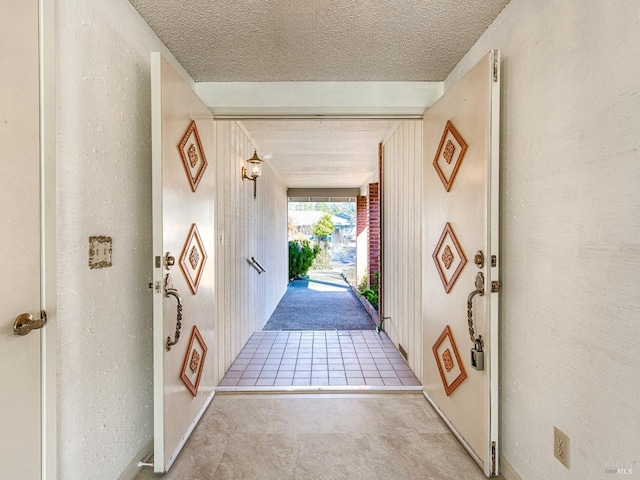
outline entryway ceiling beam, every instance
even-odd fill
[[[443,94],[443,82],[198,82],[195,88],[198,95],[218,119],[277,118],[395,118],[401,119],[418,118]]]
[[[360,195],[360,188],[289,188],[287,192],[289,201],[294,202],[344,202],[355,201],[356,197]]]

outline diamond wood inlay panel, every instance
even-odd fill
[[[192,192],[196,192],[199,183],[208,164],[200,139],[195,121],[192,121],[184,135],[178,147]]]
[[[189,257],[190,263],[193,269],[196,269],[198,265],[200,260],[200,256],[196,247],[197,246],[193,246]]]
[[[432,256],[446,293],[449,293],[456,281],[459,275],[467,262],[467,259],[449,222],[447,222]]]
[[[466,143],[450,121],[447,121],[442,137],[434,158],[433,165],[447,192],[449,192],[452,186],[466,151],[467,147]]]
[[[449,349],[447,349],[443,352],[442,357],[443,365],[444,365],[447,372],[452,371],[450,370],[454,367],[454,363],[453,360],[451,356],[451,353]]]
[[[203,271],[205,263],[207,259],[207,255],[197,228],[195,223],[192,225],[180,258],[180,267],[183,272],[193,294],[196,294]]]
[[[194,324],[192,331],[189,344],[186,352],[180,377],[193,396],[197,395],[199,385],[208,348],[203,339],[197,327]]]
[[[450,269],[451,266],[455,257],[454,256],[449,246],[447,245],[444,250],[443,254],[441,258],[447,270]]]
[[[191,358],[190,367],[191,371],[195,373],[196,372],[198,371],[198,367],[200,362],[200,355],[196,349],[193,349]]]
[[[443,156],[448,164],[450,164],[453,158],[453,156],[455,152],[455,147],[451,141],[452,140],[447,140],[447,143],[444,150],[443,155]]]
[[[446,395],[449,396],[462,382],[466,377],[466,372],[463,365],[449,326],[448,324],[432,348]]]

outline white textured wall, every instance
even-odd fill
[[[287,209],[287,189],[266,161],[257,185],[257,198],[253,198],[253,182],[241,178],[241,168],[247,165],[246,160],[252,156],[256,147],[241,123],[230,121],[215,121],[217,190],[217,275],[216,279],[217,291],[216,307],[219,379],[224,374],[252,334],[262,328],[286,291],[288,278]],[[253,256],[267,271],[260,274],[246,261]]]
[[[383,226],[382,230],[384,253],[383,313],[385,317],[385,330],[396,346],[402,345],[408,355],[408,363],[419,379],[422,375],[422,353],[421,294],[422,290],[421,253],[421,202],[415,200],[422,198],[423,166],[422,130],[423,121],[402,121],[383,144]]]
[[[638,475],[640,456],[639,374],[640,302],[640,115],[640,3],[635,1],[513,0],[446,80],[449,86],[491,48],[502,49],[501,220],[501,272],[503,287],[501,298],[501,452],[523,480],[605,479],[605,462],[634,462],[632,478]],[[553,458],[553,426],[565,431],[571,442],[570,471]]]
[[[58,218],[58,288],[59,362],[58,366],[59,424],[59,479],[115,479],[152,436],[152,323],[151,292],[146,289],[151,279],[151,168],[149,52],[156,49],[171,55],[126,0],[62,0],[57,2],[58,42],[57,86],[58,90]],[[107,235],[113,237],[113,267],[91,271],[88,266],[88,236]]]

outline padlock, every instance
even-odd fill
[[[484,370],[484,352],[477,347],[471,348],[471,364],[473,368],[480,371]]]

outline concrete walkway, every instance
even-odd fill
[[[263,330],[267,331],[284,330],[372,330],[377,327],[340,273],[332,271],[311,271],[308,280],[296,280],[291,282],[285,294]]]

